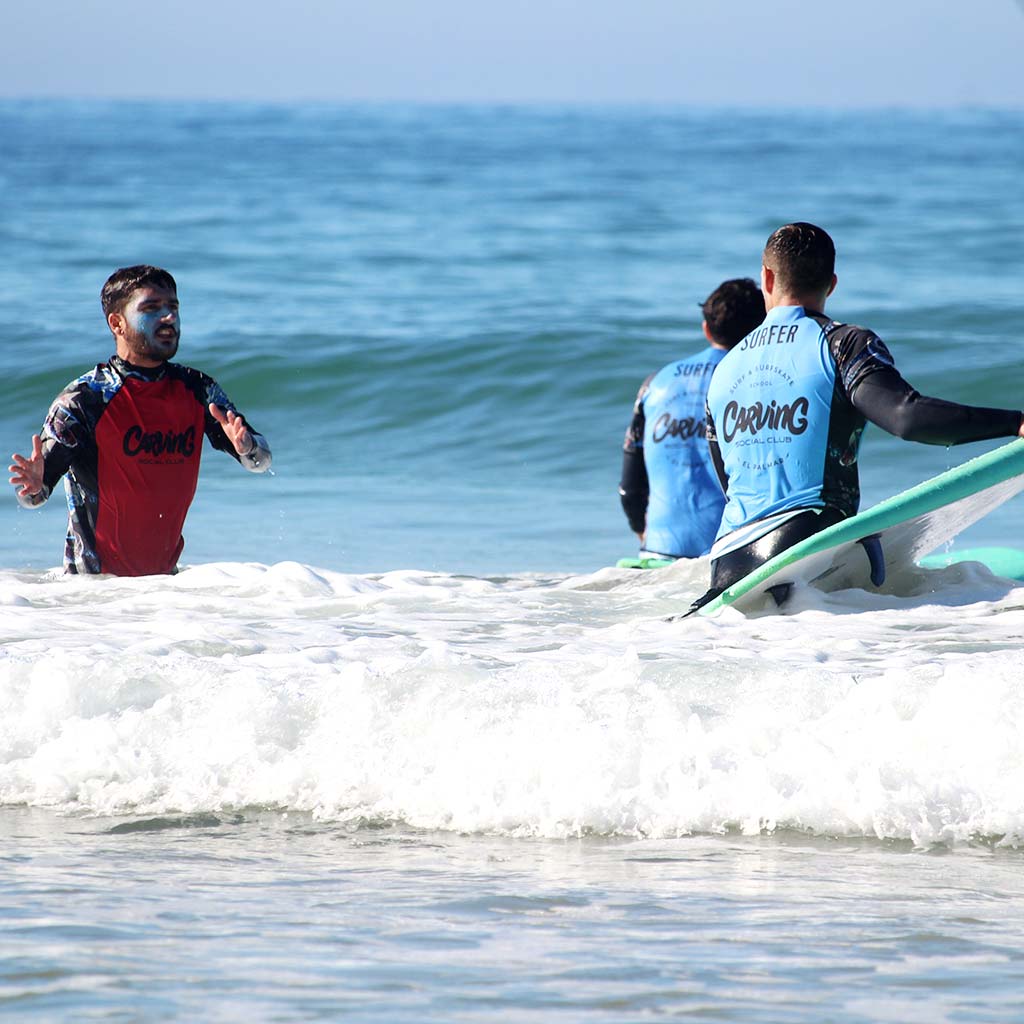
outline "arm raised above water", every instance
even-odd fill
[[[829,342],[836,366],[852,404],[866,419],[901,439],[929,444],[949,446],[1003,437],[1024,436],[1024,414],[1017,410],[970,406],[922,395],[901,376],[886,345],[870,330],[850,325],[841,325],[831,332]]]

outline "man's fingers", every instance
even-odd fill
[[[209,407],[211,414],[223,427],[235,430],[244,428],[242,417],[233,410],[224,410],[215,404],[211,403]]]
[[[14,452],[11,457],[13,463],[8,467],[10,474],[9,483],[15,487],[20,497],[29,497],[40,492],[44,474],[44,463],[41,437],[37,434],[32,436],[32,455],[27,457]]]
[[[18,489],[19,494],[23,496],[34,493],[39,489],[37,488],[33,489],[36,481],[30,474],[23,470],[13,466],[8,468],[12,474],[9,478],[9,483]]]
[[[42,459],[42,443],[39,435],[33,435],[32,442],[32,455],[28,457],[22,455],[18,453],[12,453],[11,457],[14,464],[8,467],[13,472],[16,468],[24,470]]]

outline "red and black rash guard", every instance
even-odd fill
[[[184,545],[182,528],[196,489],[204,434],[215,448],[229,453],[250,471],[261,472],[270,467],[271,457],[266,441],[253,431],[255,444],[251,452],[240,458],[217,420],[209,413],[209,403],[236,411],[214,379],[189,367],[168,363],[156,368],[139,368],[115,356],[68,385],[52,404],[41,433],[44,457],[44,485],[41,493],[20,501],[29,507],[43,503],[64,474],[70,519],[64,561],[66,572],[135,576],[173,573]]]

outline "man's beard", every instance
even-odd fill
[[[146,359],[165,362],[173,358],[177,351],[179,343],[179,335],[163,339],[159,338],[151,339],[144,334],[129,327],[125,332],[125,341],[131,355]]]

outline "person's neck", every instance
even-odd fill
[[[136,368],[152,370],[164,365],[165,360],[138,359],[130,354],[126,354],[119,351],[117,354],[122,361]]]
[[[147,360],[143,362],[138,362],[120,352],[116,352],[115,356],[120,362],[133,371],[140,372],[148,376],[157,375],[166,365],[166,361],[153,361]]]
[[[773,295],[766,304],[768,310],[780,307],[801,307],[823,313],[827,296],[820,295],[810,296],[800,296],[793,294],[784,294],[777,297]]]

